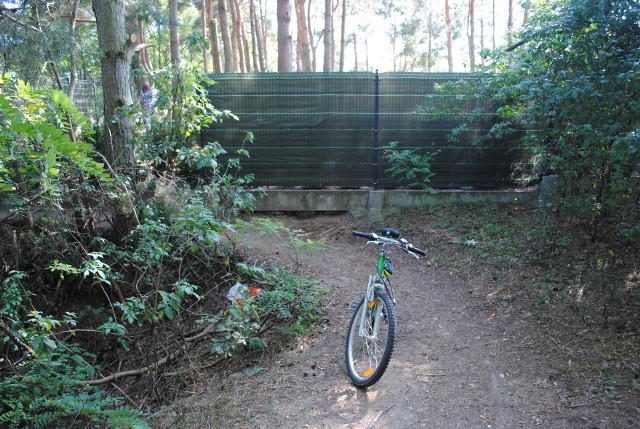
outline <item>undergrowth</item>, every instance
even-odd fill
[[[481,205],[451,205],[434,212],[437,226],[445,230],[453,239],[456,254],[446,263],[451,265],[450,269],[461,263],[475,267],[476,274],[491,283],[493,298],[506,299],[510,302],[514,299],[538,320],[546,336],[560,338],[562,348],[573,357],[573,369],[595,379],[594,392],[607,396],[612,390],[612,382],[618,390],[639,394],[640,365],[640,242],[629,239],[614,228],[596,243],[581,227],[580,221],[566,217],[566,213],[547,206],[503,205],[499,206]]]
[[[217,141],[199,147],[196,137],[200,127],[234,115],[216,110],[205,101],[203,81],[193,78],[183,79],[185,99],[201,100],[196,106],[171,106],[184,111],[178,128],[167,126],[171,119],[153,120],[156,128],[139,142],[147,156],[152,146],[147,139],[172,132],[157,141],[162,145],[136,173],[114,171],[93,148],[89,124],[62,93],[37,90],[21,81],[13,90],[8,81],[0,80],[0,122],[0,185],[5,210],[0,225],[0,427],[148,427],[145,413],[179,395],[187,381],[201,377],[205,371],[244,351],[267,348],[270,336],[301,334],[322,319],[319,303],[323,290],[317,283],[275,266],[251,266],[237,241],[249,228],[283,232],[295,249],[319,246],[275,221],[238,220],[241,213],[251,212],[258,190],[250,188],[252,176],[242,174],[240,160],[249,154],[244,148],[228,155]],[[234,284],[261,289],[259,294],[227,299],[227,292]],[[217,156],[225,154],[227,161],[221,162]],[[243,143],[251,144],[250,134]]]

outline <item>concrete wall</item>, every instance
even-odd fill
[[[501,204],[518,202],[535,204],[538,200],[539,192],[537,188],[527,188],[522,190],[498,191],[466,191],[462,190],[430,192],[411,190],[269,190],[266,195],[256,201],[256,211],[263,212],[348,212],[357,219],[367,219],[372,222],[377,222],[382,220],[386,217],[400,214],[405,210],[435,207],[456,203],[490,203]]]

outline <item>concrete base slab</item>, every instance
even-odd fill
[[[348,212],[357,219],[365,219],[373,223],[378,222],[387,217],[401,214],[404,210],[427,209],[457,203],[493,203],[497,204],[520,203],[536,204],[539,197],[539,191],[537,187],[523,189],[502,191],[484,190],[447,190],[431,192],[416,190],[296,190],[287,189],[267,190],[266,195],[256,201],[256,211],[263,212]]]

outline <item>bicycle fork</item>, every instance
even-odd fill
[[[378,306],[375,297],[375,290],[383,286],[377,281],[377,275],[371,275],[369,281],[363,305],[363,309],[359,326],[359,336],[372,340],[377,339],[377,331],[378,325],[382,311],[382,306]],[[375,313],[371,319],[368,309],[372,309]],[[367,323],[367,317],[370,317],[370,323]]]

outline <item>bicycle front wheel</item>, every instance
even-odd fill
[[[365,388],[372,385],[378,381],[385,371],[391,358],[395,341],[396,325],[396,318],[393,303],[388,294],[379,290],[375,292],[373,301],[367,302],[363,298],[351,321],[346,342],[346,364],[349,377],[356,386]]]

